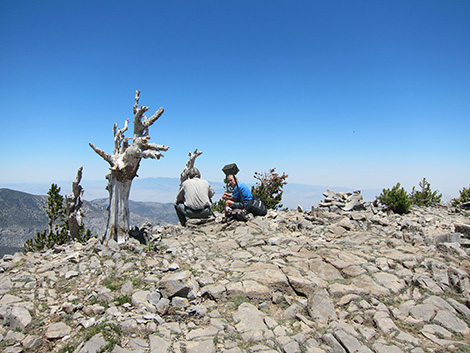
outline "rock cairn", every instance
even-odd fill
[[[5,255],[0,263],[0,351],[7,353],[21,352],[206,353],[218,352],[235,353],[257,352],[262,353],[387,353],[468,352],[470,345],[470,251],[466,248],[470,234],[469,214],[457,213],[446,207],[413,208],[405,215],[388,214],[373,204],[362,201],[361,193],[337,193],[327,190],[324,200],[310,210],[270,211],[266,217],[250,218],[248,222],[220,223],[220,216],[211,222],[200,224],[193,220],[186,226],[147,226],[151,245],[142,245],[135,240],[121,245],[110,241],[106,248],[94,238],[84,245],[75,243],[39,253]]]

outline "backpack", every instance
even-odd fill
[[[252,200],[249,200],[247,205],[246,208],[247,213],[251,213],[255,216],[265,216],[267,213],[267,209],[265,205],[263,200],[259,197],[258,196],[254,196]]]

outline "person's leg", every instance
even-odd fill
[[[232,208],[241,209],[245,208],[245,205],[241,202],[236,201],[234,202],[233,203]]]
[[[185,216],[190,219],[196,219],[207,218],[210,216],[211,212],[211,211],[210,207],[207,207],[201,210],[194,210],[187,208],[185,210]]]
[[[225,217],[229,216],[228,215],[228,213],[232,208],[233,210],[233,206],[234,202],[231,200],[226,200],[225,205]]]
[[[181,225],[183,226],[187,225],[186,224],[185,207],[183,203],[177,203],[179,204],[175,204],[175,208],[177,215],[178,218]]]
[[[211,207],[207,207],[202,210],[201,210],[199,214],[199,218],[208,218],[210,217],[212,212],[211,211]]]

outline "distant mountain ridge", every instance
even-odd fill
[[[19,191],[7,189],[0,189],[0,230],[10,226],[15,226],[34,227],[38,224],[47,224],[47,216],[43,209],[47,199],[47,196],[41,196],[33,195]],[[28,213],[23,211],[28,210]]]
[[[47,200],[47,196],[43,195],[32,195],[24,192],[3,188],[0,191],[0,247],[21,247],[25,241],[36,236],[36,233],[42,231],[47,228],[48,219],[44,209],[44,206]],[[177,219],[172,203],[143,202],[129,201],[131,226],[140,226],[147,221],[153,225],[166,224],[177,224]],[[104,233],[106,227],[108,199],[103,198],[91,201],[84,201],[83,209],[85,216],[84,218],[85,228],[89,229],[95,234]]]
[[[150,177],[146,178],[134,178],[130,194],[130,200],[145,202],[170,203],[175,202],[175,198],[179,187],[180,182],[179,178],[157,177]],[[289,183],[289,179],[287,184],[284,188],[282,200],[283,206],[290,209],[295,208],[300,205],[305,209],[310,208],[315,205],[323,199],[323,193],[329,189],[337,192],[341,191],[350,192],[354,191],[354,189],[338,186],[327,186]],[[81,184],[84,189],[84,200],[94,200],[108,197],[108,193],[105,189],[107,182],[106,180],[86,180],[82,179]],[[18,183],[16,184],[1,184],[0,187],[23,191],[33,194],[46,194],[51,184],[43,183]],[[217,202],[225,190],[225,184],[222,182],[209,181],[215,192],[212,202]],[[371,202],[383,190],[373,189],[361,190],[364,199]],[[55,182],[61,189],[63,194],[71,194],[71,189],[72,181]],[[252,180],[242,180],[246,185],[250,187],[256,183]]]

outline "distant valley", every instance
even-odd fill
[[[47,199],[47,195],[34,195],[19,191],[2,188],[0,191],[0,247],[10,247],[14,248],[21,247],[27,239],[35,237],[37,232],[42,231],[47,228],[48,219],[44,209],[45,204]],[[140,226],[146,222],[156,225],[163,224],[177,224],[177,219],[172,203],[167,203],[130,201],[130,217],[132,226]],[[104,232],[106,227],[108,198],[102,198],[91,201],[84,201],[83,209],[85,214],[84,222],[85,228],[90,229],[95,234],[99,234]],[[0,251],[0,258],[2,254]]]

